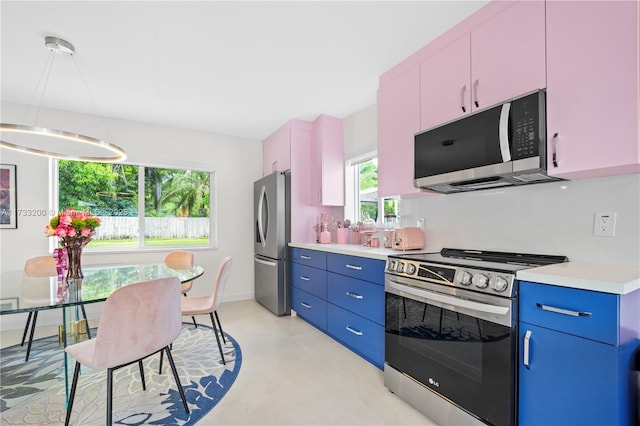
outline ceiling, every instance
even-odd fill
[[[321,1],[317,2],[177,1],[0,1],[1,24],[1,95],[3,101],[83,113],[261,140],[291,118],[311,120],[322,114],[345,117],[375,103],[378,79],[381,74],[484,5],[488,1]],[[36,88],[50,55],[44,44],[44,36],[60,37],[75,45],[76,52],[73,58],[56,55],[44,96]]]

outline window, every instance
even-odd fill
[[[368,216],[375,221],[380,226],[384,224],[384,216],[392,214],[399,218],[400,200],[396,199],[378,199],[378,192],[377,157],[375,153],[370,153],[347,162],[345,175],[346,187],[345,214],[347,219],[351,217],[355,218],[355,222],[364,220]]]
[[[211,202],[210,197],[214,173],[203,171],[148,167],[124,164],[80,162],[60,159],[57,169],[58,210],[69,208],[88,211],[101,219],[101,226],[96,229],[96,235],[88,248],[93,249],[164,246],[213,246],[212,229]]]

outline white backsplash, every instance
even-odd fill
[[[427,195],[401,200],[401,226],[415,226],[419,218],[424,218],[426,250],[438,251],[443,247],[464,248],[565,255],[574,261],[638,265],[640,257],[640,175],[628,175],[577,181],[566,181],[448,195]],[[593,235],[595,212],[617,212],[616,237],[597,237]]]

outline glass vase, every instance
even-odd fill
[[[82,267],[81,262],[81,258],[84,245],[80,243],[74,243],[76,242],[66,245],[68,257],[68,269],[66,277],[68,279],[79,279],[83,278]]]

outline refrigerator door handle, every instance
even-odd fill
[[[263,215],[264,201],[266,193],[266,189],[265,186],[262,186],[259,198],[258,209],[258,230],[260,242],[263,248],[266,246],[266,243],[264,235],[263,222],[262,224]]]
[[[255,262],[268,266],[273,267],[277,266],[277,263],[275,262],[266,261],[261,259],[255,258]]]

